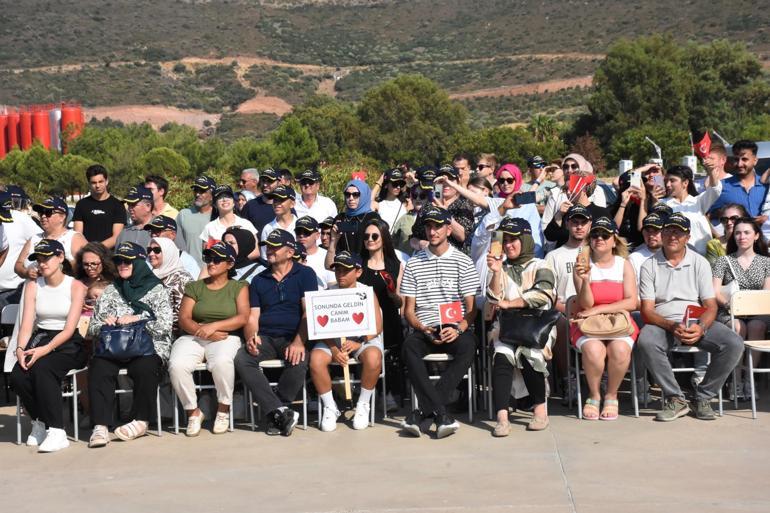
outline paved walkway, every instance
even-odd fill
[[[767,489],[770,461],[770,413],[761,413],[758,420],[751,420],[750,411],[726,409],[725,417],[709,423],[689,417],[667,424],[654,423],[651,410],[643,411],[641,418],[622,417],[616,422],[580,421],[553,401],[550,430],[539,433],[525,433],[526,416],[517,417],[512,435],[504,440],[491,438],[492,423],[485,420],[463,425],[457,434],[447,439],[401,437],[394,418],[360,433],[343,424],[333,433],[320,433],[314,426],[289,438],[271,437],[239,425],[235,433],[216,436],[207,431],[195,440],[165,432],[161,439],[153,435],[130,443],[114,442],[104,449],[90,450],[81,442],[57,454],[38,454],[31,448],[15,446],[15,407],[0,407],[0,456],[6,475],[0,487],[4,512],[172,512],[448,512],[623,512],[675,511],[680,512],[770,511],[770,496]],[[770,411],[770,401],[762,401],[761,410]]]

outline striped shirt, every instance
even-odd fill
[[[458,249],[450,245],[446,252],[440,256],[436,256],[427,248],[416,253],[406,264],[402,279],[401,290],[402,295],[415,298],[416,314],[420,322],[428,326],[436,326],[440,325],[439,304],[461,301],[464,317],[466,313],[463,298],[477,295],[480,285],[479,276],[470,258]]]

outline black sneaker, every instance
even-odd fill
[[[421,410],[417,409],[411,412],[401,423],[401,427],[408,433],[416,437],[420,437],[422,433],[421,430],[421,425],[425,418]]]
[[[282,416],[279,422],[280,428],[280,432],[282,435],[287,437],[291,435],[298,422],[299,417],[299,413],[290,408],[286,408],[282,413]]]
[[[459,429],[459,423],[454,419],[445,414],[436,414],[435,419],[437,438],[439,439],[444,438],[453,434]]]
[[[272,436],[276,436],[281,434],[281,423],[282,413],[280,410],[276,410],[267,414],[266,434]]]

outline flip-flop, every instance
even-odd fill
[[[599,419],[599,411],[600,401],[589,398],[585,401],[583,409],[583,416],[584,420],[595,420]]]
[[[609,421],[613,421],[618,419],[619,404],[618,400],[609,400],[605,399],[604,403],[604,407],[600,415],[600,420]]]

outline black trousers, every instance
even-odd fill
[[[22,369],[18,362],[13,368],[11,374],[11,382],[14,390],[19,397],[26,411],[31,419],[41,421],[49,428],[64,429],[63,414],[62,381],[70,370],[84,368],[86,361],[86,356],[79,341],[83,341],[79,334],[56,350],[41,358],[28,370]]]
[[[494,411],[507,410],[512,397],[511,392],[514,374],[514,367],[505,355],[501,354],[496,354],[493,361],[492,375],[493,395]],[[525,358],[521,357],[522,368],[521,371],[523,379],[528,391],[532,404],[537,405],[545,402],[545,375],[534,370],[530,364]]]
[[[285,349],[292,341],[284,338],[260,335],[261,341],[258,355],[253,356],[243,346],[237,353],[234,362],[238,374],[243,382],[251,392],[254,399],[266,413],[272,412],[287,403],[294,401],[306,380],[310,351],[306,350],[304,359],[294,366],[289,364],[282,369],[277,388],[277,393],[270,387],[268,378],[264,375],[259,366],[260,362],[274,359],[285,360]]]
[[[476,339],[472,332],[466,331],[451,343],[445,344],[434,344],[431,339],[425,333],[415,331],[405,339],[402,350],[402,358],[408,370],[411,382],[415,390],[421,410],[426,413],[445,414],[451,393],[459,384],[475,357]],[[435,385],[430,381],[424,357],[433,353],[447,353],[455,358],[450,362],[438,381]]]
[[[133,419],[150,423],[150,419],[155,419],[156,411],[157,388],[161,380],[163,365],[162,359],[156,355],[135,358],[125,362],[120,362],[98,357],[92,358],[89,368],[89,394],[91,405],[91,419],[94,426],[99,425],[112,426],[117,421],[114,417],[115,405],[115,393],[119,371],[123,368],[127,369],[128,377],[133,381]]]

